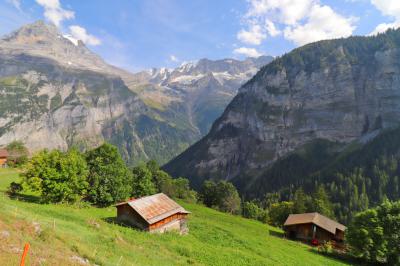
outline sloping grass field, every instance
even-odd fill
[[[17,171],[10,169],[0,169],[0,265],[9,266],[18,265],[25,242],[31,243],[26,265],[116,265],[120,266],[143,265],[304,265],[346,265],[346,263],[319,254],[312,248],[306,245],[284,239],[280,230],[255,221],[218,212],[200,205],[181,203],[191,213],[189,223],[190,234],[183,236],[174,233],[162,234],[150,234],[130,228],[117,225],[112,222],[117,213],[114,207],[102,208],[61,205],[44,205],[36,203],[34,195],[27,195],[19,199],[10,199],[5,192],[10,183],[19,179]]]

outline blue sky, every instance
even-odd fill
[[[137,71],[153,67],[175,67],[183,62],[205,58],[215,59],[228,58],[240,58],[264,54],[278,56],[296,47],[314,41],[330,38],[345,37],[351,35],[365,35],[383,31],[388,28],[400,26],[400,0],[112,0],[0,0],[0,34],[5,34],[27,23],[42,19],[56,24],[63,33],[75,39],[81,39],[94,51],[99,54],[108,62],[133,71]]]

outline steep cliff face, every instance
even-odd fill
[[[22,140],[32,152],[45,148],[54,148],[67,149],[75,145],[83,149],[95,146],[106,140],[118,146],[125,159],[132,164],[150,159],[157,159],[161,164],[174,157],[206,133],[215,119],[234,96],[241,84],[253,76],[264,62],[269,62],[270,58],[249,59],[245,61],[227,60],[212,61],[204,60],[191,64],[185,64],[175,70],[157,69],[133,74],[108,64],[90,50],[81,42],[74,43],[60,33],[56,27],[40,21],[23,27],[0,40],[0,145],[5,145],[14,140]]]
[[[125,144],[129,148],[130,156],[141,159],[147,153],[141,144],[142,142],[134,126],[140,117],[145,116],[149,111],[136,95],[127,88],[120,78],[89,71],[66,69],[50,60],[42,58],[21,55],[12,57],[3,56],[0,72],[7,71],[7,75],[0,78],[0,113],[1,143],[8,143],[16,139],[23,140],[32,151],[44,148],[54,148],[67,149],[72,146],[78,146],[86,148],[98,145],[106,139],[110,140],[109,131],[110,127],[117,130],[127,123],[132,126],[132,130],[126,133],[126,137],[131,140]]]
[[[335,146],[336,151],[350,142],[365,139],[376,135],[379,130],[396,126],[400,121],[400,66],[398,62],[400,58],[400,31],[392,31],[376,37],[355,37],[314,43],[295,50],[264,67],[248,82],[240,89],[238,94],[229,105],[223,114],[215,123],[207,136],[166,165],[165,169],[174,175],[190,176],[194,185],[199,186],[204,179],[211,178],[227,179],[238,185],[242,192],[257,190],[260,182],[268,183],[268,172],[277,161],[319,140],[323,140]],[[265,185],[264,192],[270,189]]]

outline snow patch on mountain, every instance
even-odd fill
[[[187,84],[191,84],[191,83],[200,79],[204,77],[206,75],[202,74],[197,74],[199,75],[185,75],[179,76],[170,80],[170,82],[176,83],[174,82],[180,83],[185,85]]]

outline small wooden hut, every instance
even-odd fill
[[[8,157],[9,155],[7,150],[5,149],[1,149],[0,147],[0,167],[5,167],[7,164]]]
[[[144,197],[123,202],[116,205],[117,211],[117,220],[121,222],[149,232],[158,232],[162,233],[167,231],[174,230],[178,231],[182,234],[188,233],[187,220],[187,216],[190,212],[187,211],[182,207],[163,193],[153,195]]]
[[[340,243],[344,241],[344,233],[347,228],[343,225],[329,218],[318,213],[305,213],[301,214],[290,214],[284,224],[284,228],[286,236],[293,239],[299,239],[316,243],[321,243],[329,241],[334,241]]]

